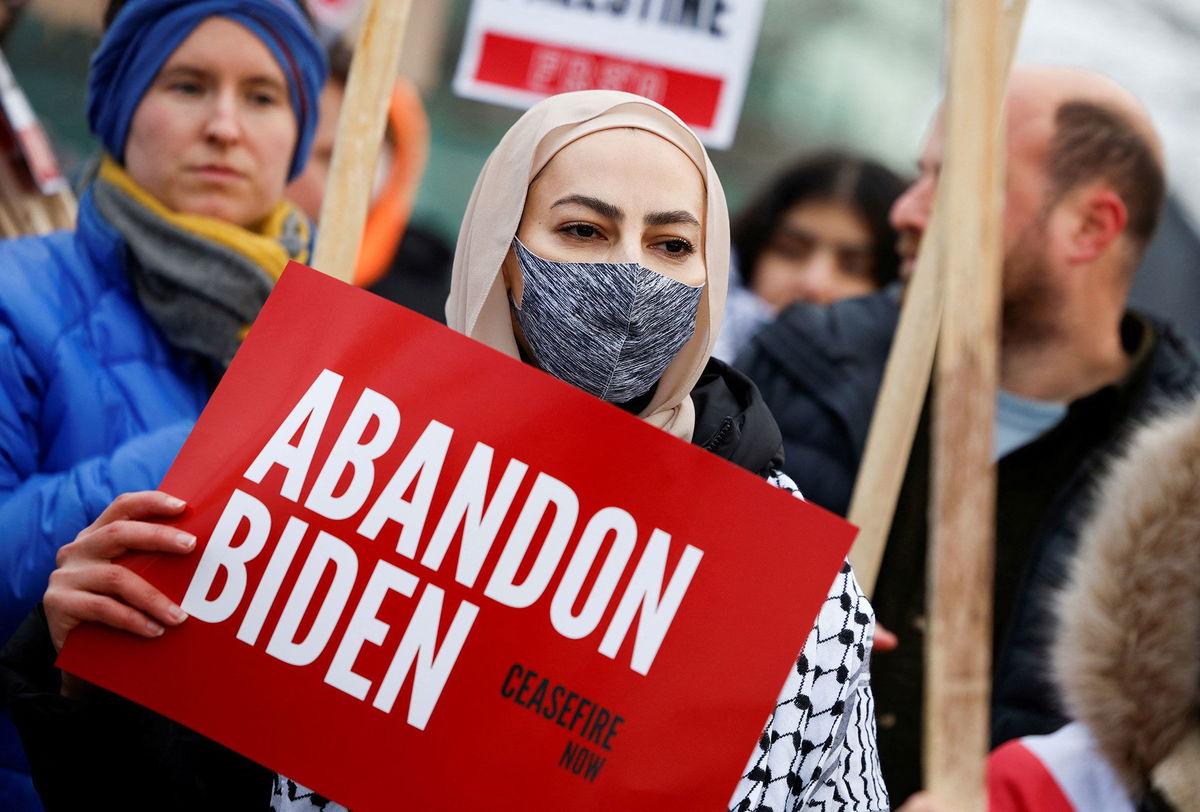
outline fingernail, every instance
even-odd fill
[[[168,614],[174,623],[180,623],[188,617],[187,613],[179,606],[172,604],[168,610]]]
[[[168,497],[167,502],[168,507],[175,509],[180,509],[186,505],[185,501],[176,497]]]
[[[195,546],[196,541],[196,537],[190,533],[182,532],[176,536],[177,542],[182,549],[189,550]]]
[[[152,636],[157,637],[164,634],[164,627],[153,621],[148,621],[146,625],[147,630]]]

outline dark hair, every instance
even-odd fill
[[[103,28],[106,32],[111,25],[116,16],[128,0],[109,0],[104,12],[103,19]]]
[[[1156,229],[1164,202],[1166,185],[1163,168],[1152,145],[1124,114],[1100,104],[1082,101],[1067,101],[1056,111],[1056,130],[1049,153],[1047,168],[1050,186],[1047,202],[1051,206],[1079,185],[1100,178],[1111,185],[1126,206],[1128,217],[1127,231],[1140,255]]]
[[[347,84],[349,71],[353,56],[353,48],[340,37],[326,48],[326,54],[329,65],[329,80],[343,87]]]
[[[24,12],[26,0],[0,0],[0,8],[4,16],[0,25],[0,43],[4,43]]]
[[[118,13],[129,0],[109,0],[104,12],[103,19],[103,29],[107,30]],[[309,24],[315,31],[316,25],[313,17],[304,0],[293,0]]]
[[[866,223],[871,236],[872,275],[878,285],[886,285],[897,277],[899,261],[895,248],[898,235],[888,220],[890,208],[906,187],[906,182],[887,168],[874,161],[842,152],[830,151],[815,154],[801,160],[776,178],[743,210],[734,222],[731,231],[732,242],[737,253],[744,282],[750,287],[761,254],[766,248],[785,213],[798,203],[813,201],[841,203],[854,210]]]

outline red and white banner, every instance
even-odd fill
[[[183,606],[192,617],[156,641],[88,626],[72,633],[59,667],[150,707],[353,809],[720,809],[728,801],[853,536],[851,525],[576,389],[375,296],[294,264],[284,275],[161,487],[189,501],[178,526],[198,535],[197,551],[187,556],[139,555],[126,561]]]
[[[991,753],[988,759],[988,812],[1089,812],[1094,809],[1109,812],[1135,812],[1135,806],[1114,770],[1104,758],[1096,741],[1086,726],[1073,721],[1051,734],[1025,737],[1008,741]]]
[[[524,109],[548,95],[583,89],[616,89],[652,98],[677,114],[711,147],[727,148],[733,143],[762,16],[763,0],[587,0],[581,3],[544,0],[473,0],[454,88],[462,96]]]

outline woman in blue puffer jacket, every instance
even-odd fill
[[[157,486],[288,259],[308,259],[310,224],[282,197],[285,183],[302,170],[315,127],[317,98],[325,78],[325,58],[298,0],[131,0],[109,3],[109,27],[90,67],[87,108],[89,126],[106,151],[97,173],[81,198],[76,231],[0,242],[0,568],[0,643],[6,640],[41,597],[58,551],[120,494]],[[37,809],[8,715],[0,719],[0,806],[6,809]]]

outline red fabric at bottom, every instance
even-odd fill
[[[1059,784],[1039,758],[1031,752],[1018,739],[1005,743],[989,756],[987,781],[988,785],[989,812],[1077,812]]]

